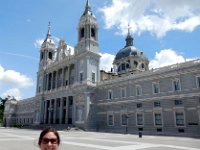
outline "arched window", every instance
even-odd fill
[[[47,58],[52,59],[52,54],[53,53],[49,52],[49,57]]]
[[[93,28],[91,28],[91,37],[94,37],[95,39],[95,29]]]
[[[138,62],[136,61],[134,61],[134,66],[137,67],[138,66]]]
[[[40,60],[42,60],[44,58],[43,53],[42,51],[41,54]]]
[[[143,70],[144,68],[144,64],[142,62],[141,67]]]
[[[84,37],[84,28],[81,29],[80,38],[82,38]]]
[[[126,63],[126,67],[127,69],[131,67],[130,66],[129,63]]]

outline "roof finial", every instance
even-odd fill
[[[90,8],[89,4],[89,0],[87,0],[86,3],[86,8]]]
[[[91,8],[89,2],[89,0],[87,0],[86,3],[84,15],[85,14],[88,12],[92,13],[91,12]]]
[[[51,31],[51,24],[49,20],[48,29],[47,37],[51,36],[50,29]]]
[[[125,47],[129,46],[133,46],[133,37],[132,37],[130,32],[131,28],[130,24],[128,24],[128,34],[126,38],[126,46]]]

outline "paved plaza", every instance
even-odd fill
[[[196,138],[180,137],[158,136],[150,136],[144,135],[141,139],[136,135],[132,135],[128,134],[126,135],[122,134],[100,133],[93,132],[75,131],[59,131],[61,137],[61,141],[60,150],[170,150],[200,150],[200,139]],[[21,150],[25,149],[32,150],[37,150],[39,149],[37,145],[37,140],[41,131],[37,130],[18,129],[10,128],[0,128],[0,150]]]

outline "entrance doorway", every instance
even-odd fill
[[[69,101],[68,106],[68,124],[72,124],[72,119],[73,105],[73,96],[69,96],[69,98],[68,96],[69,100],[68,103]]]

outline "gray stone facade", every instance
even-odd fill
[[[66,44],[65,40],[60,40],[58,46],[56,47],[51,37],[51,28],[50,23],[46,38],[43,43],[40,50],[40,59],[37,76],[37,87],[35,97],[18,101],[11,100],[6,102],[4,114],[4,125],[11,126],[16,124],[31,125],[37,126],[42,124],[45,125],[57,125],[68,126],[72,125],[87,130],[91,130],[107,132],[132,133],[142,132],[148,134],[195,135],[200,135],[200,59],[155,69],[149,69],[148,65],[149,61],[142,51],[135,47],[133,43],[133,39],[129,31],[126,40],[126,45],[116,55],[115,60],[113,60],[113,68],[111,72],[100,71],[99,65],[100,61],[98,38],[98,25],[96,19],[91,10],[88,0],[84,11],[79,21],[77,30],[78,36],[78,43],[74,48]]]
[[[136,133],[140,131],[149,134],[177,134],[182,133],[200,135],[200,127],[199,123],[200,115],[200,89],[199,85],[200,79],[199,80],[200,70],[200,59],[197,60],[183,63],[147,71],[112,80],[101,81],[98,85],[95,95],[96,100],[93,105],[97,111],[96,112],[97,122],[99,129],[107,132]],[[141,88],[141,92],[137,92],[137,87]]]

